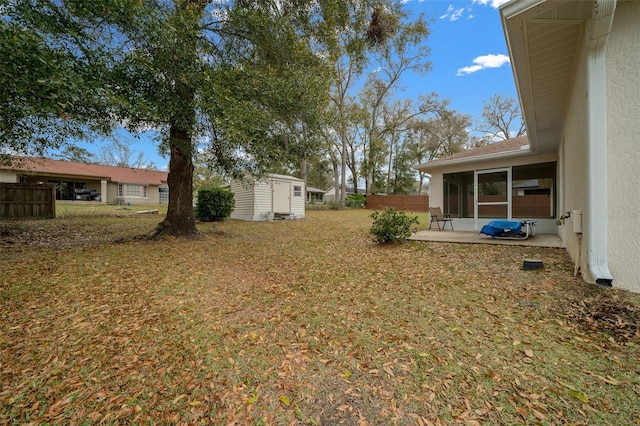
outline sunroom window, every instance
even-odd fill
[[[555,218],[555,176],[556,162],[520,166],[515,166],[486,171],[482,170],[443,174],[443,212],[454,217],[465,218],[475,218],[475,188],[477,175],[478,218],[507,218],[507,212],[511,213],[510,217],[515,219],[528,218]],[[511,191],[509,200],[507,188]]]

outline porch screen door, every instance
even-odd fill
[[[511,186],[511,169],[509,168],[475,171],[474,176],[474,209],[475,229],[479,229],[478,220],[487,218],[494,219],[511,219],[511,192],[509,189]]]

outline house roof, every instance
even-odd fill
[[[531,149],[535,153],[555,152],[561,140],[573,77],[580,45],[583,38],[585,22],[592,17],[594,10],[594,0],[575,1],[571,0],[513,0],[499,8],[519,98],[528,133]]]
[[[486,158],[493,158],[499,156],[512,156],[527,155],[531,154],[529,143],[527,136],[514,138],[503,141],[490,144],[480,147],[464,151],[418,165],[415,169],[427,171],[432,169],[460,163],[475,161]]]
[[[94,164],[88,164],[42,158],[32,158],[20,157],[13,160],[11,165],[0,165],[0,169],[11,170],[15,172],[21,172],[29,174],[40,174],[54,176],[75,176],[89,178],[109,180],[113,182],[120,183],[140,184],[149,185],[159,185],[167,181],[168,173],[153,170],[118,167]]]
[[[324,190],[312,187],[307,187],[306,190],[307,192],[312,193],[325,193],[325,191]]]

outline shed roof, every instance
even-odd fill
[[[293,176],[278,174],[268,174],[267,176],[272,179],[281,179],[295,181],[304,182],[303,180]]]
[[[168,173],[154,170],[129,168],[92,164],[79,163],[45,158],[22,157],[18,157],[13,160],[11,165],[0,165],[0,169],[11,170],[15,172],[23,172],[33,174],[72,176],[103,179],[118,183],[142,184],[147,185],[159,185],[167,181]]]

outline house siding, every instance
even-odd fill
[[[244,183],[240,181],[233,181],[229,187],[234,194],[235,202],[235,206],[230,218],[251,221],[265,221],[273,218],[273,182],[283,182],[290,183],[291,189],[289,196],[291,200],[291,209],[290,213],[296,218],[304,218],[305,213],[304,182],[296,178],[277,175],[271,175],[255,181],[245,180]],[[301,186],[301,195],[298,197],[294,196],[294,185]]]
[[[248,220],[253,220],[254,202],[254,197],[253,182],[246,180],[244,181],[232,181],[230,189],[234,194],[235,206],[230,218]]]
[[[304,218],[305,214],[305,207],[306,201],[305,199],[306,189],[303,181],[291,181],[291,192],[290,196],[291,204],[291,213],[297,218]],[[295,186],[300,186],[301,190],[299,195],[295,195]]]
[[[609,36],[606,61],[607,71],[607,83],[608,147],[607,154],[608,168],[608,253],[609,268],[614,280],[614,286],[640,292],[640,215],[640,143],[638,135],[640,135],[640,51],[635,41],[640,40],[640,2],[619,2],[616,9],[612,31]]]
[[[273,200],[272,183],[271,179],[264,178],[266,179],[256,182],[255,189],[255,204],[254,206],[255,210],[255,214],[261,218],[257,220],[266,220],[269,214],[273,212]]]

